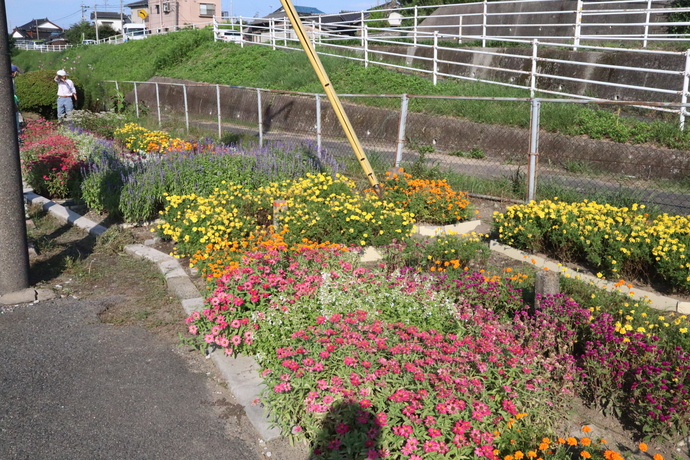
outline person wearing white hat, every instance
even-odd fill
[[[68,75],[64,69],[62,69],[57,71],[57,76],[53,79],[58,83],[57,100],[57,111],[58,119],[65,116],[74,109],[73,101],[77,101],[77,94],[76,89],[72,80],[68,79]]]

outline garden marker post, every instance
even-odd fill
[[[316,102],[316,121],[317,143],[317,155],[320,160],[323,153],[321,153],[322,147],[322,134],[321,111],[321,99],[319,94],[315,94]]]
[[[135,105],[136,111],[136,117],[139,118],[140,116],[139,109],[138,92],[137,87],[137,83],[135,82],[133,82],[134,86]]]
[[[12,80],[9,70],[11,64],[10,59],[6,12],[4,0],[0,0],[0,68],[5,69],[0,75],[0,102],[0,123],[0,181],[0,296],[29,288],[29,262],[23,194],[17,126]]]
[[[381,192],[380,185],[355,132],[325,71],[319,58],[310,42],[300,19],[296,12],[291,0],[281,0],[284,9],[291,22],[292,26],[300,41],[321,83],[332,106],[350,144],[359,162],[371,185],[380,197]]]
[[[155,85],[156,93],[157,113],[159,128],[162,124],[161,115],[161,106],[160,102],[159,85],[157,81]]]
[[[185,84],[183,84],[183,89],[184,101],[185,111],[186,131],[187,135],[189,132],[189,114],[188,105],[187,88]]]
[[[527,202],[535,200],[536,180],[536,171],[538,160],[539,125],[540,123],[540,99],[532,99],[531,104],[531,112],[530,129],[531,133],[530,138],[530,146],[528,170]]]
[[[397,148],[395,164],[395,168],[399,168],[402,161],[402,157],[405,137],[405,132],[406,122],[408,107],[408,99],[407,94],[403,94],[401,104],[401,114],[400,118]]]
[[[218,132],[219,140],[222,136],[222,126],[221,109],[220,88],[220,87],[217,83],[216,88],[217,107],[218,123]]]
[[[261,89],[257,88],[257,105],[258,119],[259,141],[259,146],[263,148],[263,129],[262,108],[261,93]]]

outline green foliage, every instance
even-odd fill
[[[463,158],[480,159],[485,159],[486,155],[481,148],[474,146],[470,151],[466,152],[458,150],[449,153],[449,155]]]
[[[21,102],[22,110],[37,113],[45,118],[50,119],[56,118],[57,98],[57,85],[54,79],[55,75],[54,71],[44,70],[25,73],[15,78],[17,94]],[[76,87],[77,82],[73,79]]]
[[[65,32],[65,37],[71,45],[77,45],[81,44],[83,39],[91,40],[95,40],[96,36],[95,27],[88,21],[84,20],[71,26]]]
[[[675,12],[668,15],[667,22],[690,22],[690,12]],[[686,25],[673,25],[668,27],[668,33],[673,34],[686,34],[690,33],[690,26]],[[690,7],[690,0],[673,0],[670,6],[673,8],[686,8]]]

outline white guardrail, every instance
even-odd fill
[[[609,1],[592,4],[578,0],[576,10],[540,11],[507,13],[496,11],[516,3],[540,6],[566,3],[559,0],[518,0],[447,5],[430,16],[421,16],[419,7],[387,9],[373,11],[302,17],[308,36],[320,54],[358,61],[367,66],[371,64],[429,74],[436,85],[439,77],[477,81],[528,90],[533,98],[539,93],[571,98],[592,99],[591,95],[576,94],[563,89],[568,82],[639,91],[646,95],[635,100],[688,102],[690,70],[690,50],[681,52],[645,49],[649,41],[690,41],[690,35],[666,33],[668,26],[690,26],[690,22],[664,22],[669,13],[690,12],[690,8],[653,7],[655,3],[669,3],[652,0]],[[235,17],[221,21],[214,18],[214,39],[236,42],[241,46],[253,44],[293,50],[299,42],[286,18],[255,18]],[[623,52],[644,56],[647,62],[670,60],[671,55],[676,58],[670,68],[641,67],[595,63],[580,53],[571,53],[567,59],[547,57],[555,49],[563,50],[565,46],[572,49],[599,52]],[[554,71],[560,64],[572,68],[604,68],[636,74],[638,81],[652,81],[662,75],[671,81],[671,87],[642,86],[613,81],[582,78]],[[563,31],[563,35],[500,35],[500,30],[517,29]],[[485,48],[492,40],[531,48],[531,54]],[[630,43],[634,40],[639,41],[643,48],[599,46],[584,43],[595,41]],[[519,62],[511,68],[481,64],[496,56]],[[649,107],[645,108],[679,114],[680,126],[684,128],[687,108]],[[461,62],[441,59],[439,55],[447,51],[470,56]],[[616,34],[585,34],[588,29],[598,32],[613,27],[630,33]],[[506,76],[503,81],[482,78],[482,73],[499,72]],[[465,14],[441,14],[449,8],[471,11]],[[376,46],[404,46],[405,50],[396,52],[390,48],[376,50]],[[380,26],[392,18],[397,19],[398,27]],[[476,47],[458,47],[457,43],[478,43]],[[480,35],[464,34],[469,29],[481,31]],[[413,53],[411,47],[430,51]],[[634,22],[635,15],[642,17],[644,22]],[[552,18],[571,18],[567,23]],[[642,4],[644,8],[629,8],[635,4]],[[413,66],[411,60],[427,64]],[[492,19],[504,21],[500,24],[492,23]],[[545,22],[542,18],[551,18],[553,22]],[[437,24],[425,23],[426,18]],[[622,23],[621,14],[628,22]],[[409,16],[402,16],[406,9]]]

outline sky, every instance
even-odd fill
[[[27,23],[34,19],[40,19],[47,18],[62,28],[66,28],[80,21],[82,17],[82,4],[90,8],[83,10],[87,20],[96,3],[99,11],[120,12],[120,0],[69,0],[6,0],[5,4],[8,21],[8,28],[10,32],[16,27]],[[259,17],[267,15],[281,6],[280,0],[222,0],[222,11],[232,11],[234,16],[254,17],[255,15]],[[369,8],[385,1],[368,0],[293,0],[293,5],[315,7],[326,13],[337,13],[343,10],[357,11]],[[123,4],[131,3],[135,0],[123,0]],[[125,14],[129,13],[129,9],[123,8]]]

